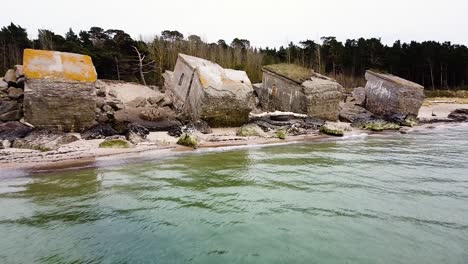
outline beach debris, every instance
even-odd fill
[[[365,89],[366,93],[366,97],[365,108],[369,111],[376,115],[387,119],[395,114],[404,115],[410,115],[417,116],[420,108],[422,105],[425,97],[424,94],[424,87],[420,85],[390,74],[386,74],[368,70],[365,75],[367,82]]]
[[[26,79],[24,94],[24,117],[26,121],[39,128],[45,128],[56,131],[75,132],[80,132],[85,130],[95,124],[95,110],[96,106],[95,95],[95,84],[97,77],[96,71],[92,62],[91,57],[84,55],[52,51],[25,49],[23,57],[23,68]]]
[[[180,145],[190,147],[196,149],[199,143],[199,142],[198,138],[192,134],[186,133],[185,133],[178,139],[177,144]]]
[[[448,116],[448,118],[458,121],[468,121],[468,109],[464,108],[460,108],[451,112]]]
[[[223,68],[217,64],[207,60],[183,54],[179,54],[174,72],[165,74],[165,80],[166,86],[164,90],[169,94],[175,110],[179,113],[183,113],[189,120],[204,120],[212,127],[221,127],[226,126],[231,127],[243,125],[248,122],[249,114],[254,106],[254,98],[252,85],[247,75],[244,71],[239,71]]]
[[[334,121],[338,120],[339,108],[339,103],[343,98],[344,92],[344,88],[334,80],[297,65],[289,64],[276,64],[263,67],[263,80],[262,85],[255,86],[261,108],[265,111],[284,111],[304,114],[321,119]]]

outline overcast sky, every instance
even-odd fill
[[[348,38],[371,37],[382,38],[383,43],[390,44],[397,40],[408,41],[413,40],[422,41],[426,40],[447,41],[460,44],[468,45],[468,0],[389,0],[385,1],[371,0],[192,0],[167,0],[163,1],[149,0],[81,0],[77,1],[63,0],[30,0],[12,1],[2,1],[1,8],[0,25],[4,26],[12,22],[27,28],[30,35],[36,38],[38,29],[48,29],[63,35],[71,26],[76,32],[82,29],[88,29],[92,26],[99,26],[106,29],[121,29],[129,33],[135,38],[142,37],[148,39],[166,29],[177,30],[185,35],[192,34],[200,35],[206,41],[213,42],[224,38],[229,44],[234,37],[249,39],[253,46],[261,47],[287,45],[289,41],[297,42],[306,39],[319,40],[321,36],[335,36],[342,41]]]

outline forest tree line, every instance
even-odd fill
[[[252,47],[249,40],[236,38],[230,42],[221,39],[215,43],[207,43],[196,35],[185,36],[178,31],[166,30],[149,41],[136,40],[122,30],[93,27],[88,30],[82,30],[76,33],[71,28],[64,37],[49,30],[39,30],[37,39],[30,40],[25,28],[12,23],[0,29],[0,72],[4,72],[15,65],[22,63],[22,53],[25,48],[30,48],[78,53],[92,56],[99,78],[138,82],[146,84],[163,85],[162,73],[166,70],[173,70],[179,52],[211,60],[226,68],[245,70],[253,82],[261,82],[262,66],[275,63],[294,63],[333,77],[346,87],[364,85],[364,73],[368,68],[390,73],[421,84],[428,89],[460,89],[467,88],[468,76],[468,47],[448,42],[441,43],[433,41],[403,43],[396,41],[392,46],[384,45],[379,38],[363,39],[349,39],[342,43],[334,37],[323,37],[320,44],[310,40],[301,41],[296,44],[291,42],[288,46],[276,48],[258,48]]]

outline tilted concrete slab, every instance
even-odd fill
[[[367,82],[365,89],[366,93],[366,109],[374,114],[385,117],[390,117],[394,115],[411,115],[416,117],[424,101],[424,87],[418,84],[390,74],[380,73],[368,70],[365,75]]]

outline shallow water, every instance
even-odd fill
[[[29,175],[25,173],[13,176],[4,171],[0,181],[0,263],[468,263],[468,130],[467,126],[427,131],[415,134],[349,139],[343,141],[243,149],[224,152],[208,152],[108,167]]]

